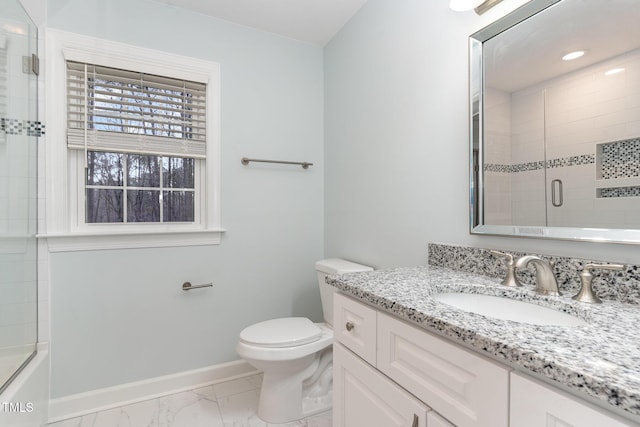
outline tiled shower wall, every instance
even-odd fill
[[[510,102],[493,102],[487,106],[486,130],[491,132],[485,143],[489,147],[485,161],[485,191],[502,206],[510,204],[510,215],[515,224],[544,225],[547,214],[550,226],[640,228],[640,216],[636,213],[640,207],[640,183],[632,179],[638,178],[640,123],[640,51],[634,51],[616,58],[511,94],[494,95],[496,91],[487,93],[500,101],[510,97]],[[550,207],[550,182],[555,179],[562,179],[564,200],[561,208]],[[511,140],[492,137],[508,131],[498,129],[505,116],[504,108],[509,108]],[[503,224],[505,214],[496,214],[490,209],[485,211],[487,223]],[[603,73],[615,67],[623,67],[624,72],[607,76]],[[511,188],[511,196],[498,195],[503,188]],[[495,153],[510,153],[509,162]],[[543,142],[546,141],[546,163]],[[499,119],[491,121],[495,113]]]
[[[37,162],[38,158],[37,139],[32,137],[42,135],[42,125],[34,120],[37,103],[37,83],[35,78],[26,78],[22,68],[23,57],[33,47],[34,39],[25,23],[3,18],[0,22],[0,117],[0,237],[0,308],[0,358],[13,356],[28,350],[36,340],[37,322],[36,310],[37,298],[36,287],[37,276],[36,272],[37,254],[35,236],[37,225]]]

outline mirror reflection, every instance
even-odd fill
[[[640,2],[633,0],[590,1],[582,0],[564,0],[556,2],[536,2],[545,9],[504,30],[505,21],[521,19],[512,16],[472,36],[472,98],[474,113],[473,155],[478,163],[472,171],[473,200],[472,231],[496,234],[530,234],[550,237],[624,240],[635,239],[636,232],[628,232],[622,237],[609,234],[612,229],[640,231],[640,24]],[[565,235],[561,229],[567,227],[576,229]]]

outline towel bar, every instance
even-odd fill
[[[243,165],[247,165],[251,162],[273,163],[282,164],[287,164],[298,165],[302,166],[303,169],[308,169],[310,165],[312,167],[314,163],[306,162],[281,161],[277,160],[255,159],[247,158],[248,157],[244,157],[240,160]]]

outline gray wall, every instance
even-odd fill
[[[435,242],[635,263],[640,262],[640,251],[637,246],[474,236],[468,233],[468,37],[523,1],[507,0],[481,17],[472,12],[452,12],[447,1],[402,0],[370,0],[325,49],[325,254],[355,260],[378,267],[408,266],[426,264],[426,243]]]
[[[254,322],[280,316],[305,315],[319,321],[322,317],[313,262],[323,257],[323,101],[322,48],[144,0],[51,0],[48,4],[48,27],[215,61],[221,63],[222,147],[222,224],[227,230],[220,246],[155,249],[90,251],[52,254],[50,258],[52,398],[239,359],[234,349],[240,329]],[[317,165],[307,170],[286,166],[240,165],[242,156],[311,161]],[[183,292],[180,287],[186,279],[195,284],[213,282],[213,289]]]

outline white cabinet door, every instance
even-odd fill
[[[427,422],[426,416],[429,408],[413,396],[360,359],[339,343],[335,343],[333,360],[334,392],[333,427],[427,427]]]
[[[377,365],[378,369],[431,407],[435,411],[459,427],[507,427],[509,419],[509,371],[500,365],[451,343],[424,330],[382,313],[378,313],[378,346]]]
[[[334,294],[334,340],[340,342],[367,362],[375,367],[376,364],[376,310],[364,304],[340,294]]]
[[[516,373],[511,373],[511,398],[510,427],[612,427],[637,426],[637,423],[628,422],[612,414],[608,414],[603,410],[564,392],[555,390],[532,379]]]

